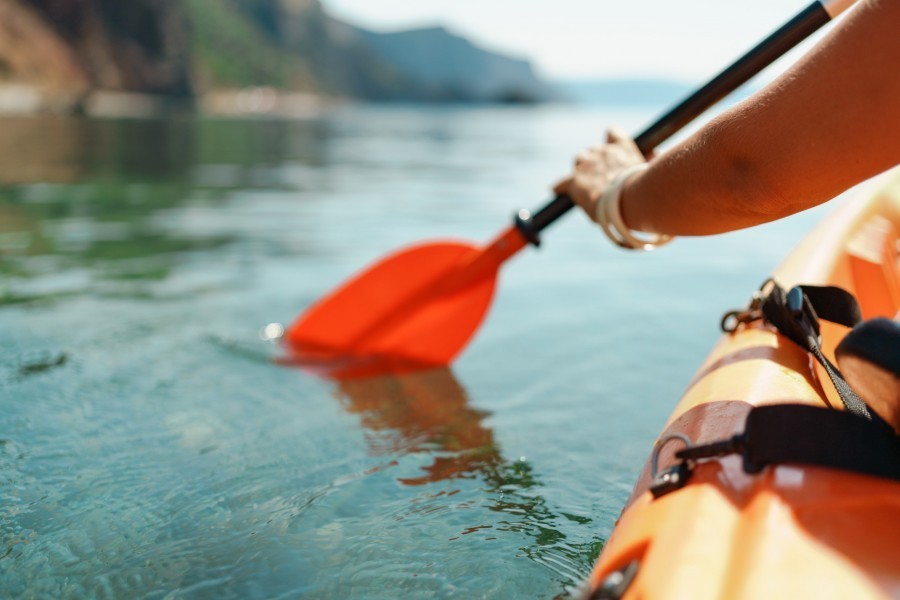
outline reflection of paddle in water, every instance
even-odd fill
[[[378,453],[442,452],[450,455],[437,456],[421,477],[400,479],[405,485],[418,485],[463,477],[474,477],[477,473],[495,470],[502,460],[491,430],[483,426],[482,422],[489,414],[469,407],[465,391],[448,368],[397,375],[339,381],[339,398],[348,412],[359,414],[363,424],[369,432],[370,448]]]
[[[424,475],[397,479],[406,486],[420,486],[458,479],[477,480],[484,483],[473,497],[451,506],[457,509],[479,506],[497,515],[493,523],[478,523],[463,529],[449,542],[480,535],[486,541],[495,539],[499,531],[522,535],[533,539],[532,543],[518,548],[520,555],[550,569],[564,588],[569,589],[585,577],[599,554],[604,541],[596,536],[589,517],[552,510],[536,491],[541,485],[524,457],[514,460],[504,460],[492,430],[483,424],[489,413],[471,407],[465,390],[449,369],[444,367],[424,371],[421,365],[380,360],[376,358],[335,357],[324,354],[320,357],[280,356],[274,361],[299,368],[334,381],[337,386],[337,398],[348,412],[359,416],[373,454],[393,457],[417,453],[433,455],[433,461],[423,469]],[[452,505],[460,490],[442,490],[427,496],[430,501]]]
[[[568,587],[588,573],[602,546],[602,540],[595,537],[579,542],[569,540],[563,530],[571,528],[590,534],[590,518],[551,511],[543,497],[533,492],[541,483],[534,478],[531,467],[524,459],[504,461],[492,431],[482,423],[490,414],[471,407],[464,389],[448,368],[338,381],[338,398],[347,411],[360,416],[372,453],[389,455],[430,452],[436,455],[421,477],[398,479],[406,486],[417,486],[455,479],[479,479],[485,483],[486,509],[500,514],[496,523],[468,528],[452,539],[481,531],[493,537],[499,531],[521,533],[533,538],[534,543],[520,549],[525,556],[549,568],[561,577],[561,583]]]

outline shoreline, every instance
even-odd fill
[[[320,117],[342,107],[370,103],[357,99],[306,92],[293,92],[265,86],[212,90],[188,97],[178,97],[152,93],[105,90],[92,90],[84,93],[57,91],[30,84],[7,83],[0,85],[0,119],[19,117],[54,116],[84,116],[94,118],[127,119],[154,119],[182,115],[222,118],[245,118],[310,119]],[[478,106],[534,106],[559,103],[566,100],[556,99],[536,102],[525,102],[514,100],[444,102],[434,101],[387,101],[386,104],[403,104],[410,103],[423,106],[459,105]]]
[[[0,118],[55,115],[60,116],[86,116],[96,118],[157,118],[180,114],[193,114],[212,117],[241,118],[260,116],[297,119],[314,118],[346,104],[348,100],[311,93],[289,92],[269,87],[213,90],[193,97],[181,98],[150,93],[103,90],[93,90],[85,94],[58,92],[27,84],[0,84]]]

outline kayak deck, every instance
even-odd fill
[[[784,465],[768,468],[758,475],[745,474],[739,457],[731,456],[699,464],[685,487],[654,500],[648,489],[651,479],[648,462],[590,578],[589,589],[597,589],[611,575],[638,560],[638,569],[623,598],[739,599],[744,598],[900,598],[900,483],[816,466]],[[723,336],[698,371],[659,438],[681,433],[697,444],[722,440],[742,430],[747,413],[755,406],[778,403],[802,403],[838,409],[842,404],[822,368],[803,350],[758,321]],[[879,316],[894,318],[900,309],[900,180],[895,174],[893,184],[844,204],[808,235],[773,274],[783,287],[803,284],[840,286],[857,296],[865,319]],[[823,321],[824,353],[833,361],[833,349],[848,329]],[[665,444],[660,453],[660,468],[672,465],[679,443]]]

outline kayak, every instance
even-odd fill
[[[757,474],[747,474],[740,456],[732,455],[697,463],[685,485],[656,497],[651,491],[654,454],[660,471],[678,461],[675,456],[683,439],[695,445],[726,439],[742,430],[749,411],[756,406],[787,403],[829,408],[841,407],[840,399],[823,368],[807,352],[758,319],[724,334],[697,372],[665,426],[583,591],[583,598],[703,599],[900,598],[900,484],[895,480],[843,470],[796,463],[770,465]],[[871,183],[864,193],[843,204],[806,236],[772,275],[785,288],[803,284],[840,286],[856,296],[864,319],[897,316],[900,306],[900,178],[897,171]],[[822,321],[822,352],[833,361],[834,349],[849,328]]]

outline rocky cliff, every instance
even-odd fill
[[[92,90],[150,93],[176,98],[191,98],[205,91],[259,86],[369,100],[465,100],[469,101],[534,100],[548,96],[547,87],[534,75],[528,62],[481,50],[468,41],[439,28],[382,35],[354,27],[331,17],[317,0],[0,0],[0,83],[30,85],[61,105],[75,102]]]
[[[112,0],[0,0],[0,73],[4,80],[35,84],[52,90],[77,94],[91,88],[143,91],[187,96],[191,91],[187,33],[183,16],[173,0],[131,0],[124,2]]]

